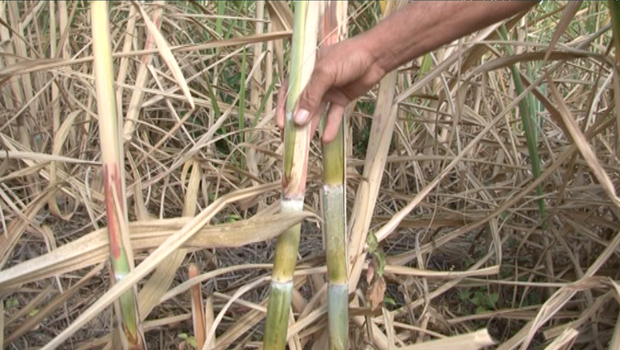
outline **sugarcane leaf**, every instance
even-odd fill
[[[155,42],[158,50],[163,60],[165,61],[174,77],[181,89],[192,109],[196,108],[187,83],[177,61],[172,52],[167,42],[155,24],[151,20],[138,2],[132,1],[134,5],[139,11],[145,23],[150,35],[151,35]]]
[[[6,343],[10,343],[17,339],[28,332],[36,329],[37,325],[41,323],[45,318],[50,316],[54,312],[61,307],[76,293],[93,277],[100,273],[104,266],[104,262],[99,264],[72,286],[61,294],[55,297],[35,314],[21,323],[19,327],[11,333],[5,339]]]
[[[146,319],[151,312],[160,302],[161,297],[166,293],[172,282],[180,265],[182,264],[186,254],[186,249],[179,249],[169,256],[165,263],[160,265],[140,291],[138,295],[138,302],[139,314],[142,321]]]
[[[583,1],[569,1],[566,6],[563,13],[561,20],[557,26],[551,41],[549,44],[543,60],[546,61],[553,50],[554,50],[557,43],[562,35],[565,31],[579,9]]]
[[[601,186],[615,206],[620,208],[620,199],[616,192],[615,186],[610,177],[602,166],[596,154],[588,142],[587,139],[563,100],[562,96],[549,76],[547,76],[549,88],[556,103],[561,116],[567,129],[583,157],[592,171],[593,175],[599,182]]]
[[[107,229],[101,229],[88,234],[49,253],[33,259],[29,260],[0,272],[0,288],[6,288],[77,270],[104,261],[107,257],[108,248]],[[314,215],[308,212],[280,214],[268,216],[261,216],[247,220],[213,226],[202,227],[197,234],[184,245],[185,248],[196,248],[201,249],[219,247],[237,247],[274,238],[288,228]],[[136,251],[142,251],[156,248],[175,232],[189,222],[191,218],[170,219],[134,222],[129,224],[129,229],[132,248]]]

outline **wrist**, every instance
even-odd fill
[[[371,61],[371,70],[376,72],[378,76],[382,77],[391,71],[397,68],[398,66],[394,51],[389,47],[394,44],[390,43],[389,33],[385,33],[384,26],[378,25],[359,36],[360,44],[366,51]]]
[[[380,22],[370,30],[362,34],[373,58],[374,64],[377,70],[382,71],[384,75],[394,70],[407,61],[414,59],[418,52],[418,41],[416,38],[419,31],[417,23],[409,23],[408,18],[413,3],[397,11]]]
[[[367,46],[374,63],[375,68],[385,74],[414,59],[425,53],[436,49],[459,38],[525,10],[536,4],[536,1],[511,1],[496,3],[485,2],[415,1],[406,5],[377,24],[374,28],[363,34],[363,41]]]

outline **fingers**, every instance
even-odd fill
[[[278,92],[277,96],[276,109],[275,113],[276,121],[277,126],[281,129],[284,129],[286,114],[286,99],[288,92],[288,80],[284,80]]]
[[[331,104],[330,108],[327,115],[325,127],[322,138],[323,143],[329,143],[333,141],[336,137],[342,121],[345,108],[343,106],[336,104]]]
[[[298,106],[295,110],[293,118],[294,122],[301,126],[311,122],[310,127],[312,136],[316,131],[322,115],[326,107],[326,102],[325,95],[329,92],[329,100],[333,100],[329,108],[326,120],[325,128],[323,132],[322,141],[328,143],[334,140],[338,132],[344,113],[344,106],[348,101],[347,97],[337,90],[330,90],[332,85],[331,79],[325,70],[317,67],[314,71],[304,90],[300,96],[298,102]],[[286,124],[286,99],[288,91],[288,80],[285,80],[278,92],[276,106],[276,122],[278,127],[283,130]]]
[[[320,105],[326,92],[330,89],[333,84],[333,74],[330,74],[324,65],[319,64],[315,68],[304,90],[299,97],[298,108],[293,118],[294,122],[299,125],[303,125],[309,122],[312,116],[315,116],[319,112],[320,114]]]
[[[311,135],[315,135],[316,131],[321,120],[322,116],[325,111],[327,107],[327,105],[326,101],[321,101],[320,105],[315,114],[311,119],[310,124],[310,133]]]

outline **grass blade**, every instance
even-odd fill
[[[535,117],[534,101],[532,93],[528,93],[519,103],[519,112],[523,126],[525,136],[533,174],[535,179],[539,177],[541,173],[541,162],[538,151],[537,140],[537,132]],[[538,202],[540,215],[541,226],[546,229],[546,207],[542,184],[537,187]],[[519,68],[515,65],[511,65],[510,68],[515,90],[515,94],[520,95],[525,89],[521,77]],[[508,40],[505,25],[500,26],[500,32],[504,40]],[[514,52],[508,44],[505,49],[510,57]],[[545,56],[547,58],[551,51],[549,50]]]
[[[195,109],[195,104],[186,81],[176,59],[172,53],[170,47],[155,24],[150,19],[142,7],[138,2],[134,1],[132,3],[137,7],[144,21],[149,32],[156,44],[161,57],[168,66],[176,81],[179,85],[181,89],[192,109]]]

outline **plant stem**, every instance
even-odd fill
[[[93,32],[94,65],[98,112],[103,165],[104,189],[110,249],[111,262],[114,274],[114,283],[122,279],[132,270],[132,259],[128,256],[128,252],[132,252],[129,244],[124,177],[120,123],[117,113],[116,96],[114,88],[113,69],[110,42],[111,44],[107,2],[91,2],[91,9]],[[122,317],[122,332],[125,338],[123,342],[129,349],[143,349],[144,341],[138,322],[139,318],[136,299],[135,289],[131,289],[121,295],[119,299],[119,306]]]
[[[310,126],[297,127],[292,120],[292,116],[297,99],[303,88],[307,82],[314,67],[319,4],[318,2],[295,1],[295,17],[292,48],[289,92],[286,107],[286,124],[284,142],[284,176],[282,182],[283,187],[281,211],[286,212],[302,211],[305,193],[307,164],[310,136]],[[288,325],[293,285],[293,274],[296,266],[301,227],[299,223],[278,236],[267,315],[264,342],[264,350],[282,350],[286,347]]]
[[[326,240],[326,256],[328,275],[328,310],[329,344],[331,350],[343,350],[347,348],[348,338],[348,287],[347,255],[345,185],[345,153],[344,138],[345,122],[344,117],[336,137],[332,142],[323,144],[323,176],[322,199],[324,227],[324,236]],[[321,20],[321,30],[320,41],[324,47],[335,44],[346,33],[346,1],[325,1],[325,5]]]

